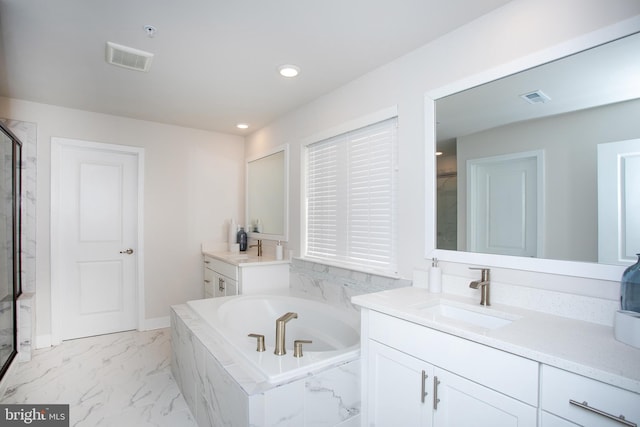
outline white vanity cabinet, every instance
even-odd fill
[[[541,372],[541,427],[594,426],[605,426],[619,427],[640,425],[640,395],[636,393],[626,390],[550,366],[543,365]]]
[[[401,352],[395,349],[371,340],[369,343],[367,377],[369,382],[367,396],[368,422],[363,425],[388,426],[432,426],[431,384],[433,377],[433,367],[425,362]]]
[[[391,426],[500,426],[536,427],[537,421],[539,363],[391,316],[374,311],[362,309],[364,345],[367,356],[364,361],[363,414],[366,422],[362,425]]]
[[[205,298],[229,296],[238,294],[238,267],[234,265],[212,257],[204,256],[204,290]]]
[[[210,298],[214,297],[214,283],[216,279],[216,272],[208,267],[211,262],[205,259],[204,262],[204,298]]]
[[[285,261],[270,261],[264,258],[255,259],[249,258],[239,260],[231,256],[227,259],[224,253],[218,255],[204,253],[204,298],[230,296],[240,294],[252,294],[279,289],[285,289],[289,287],[289,263]]]

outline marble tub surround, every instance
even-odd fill
[[[70,426],[143,426],[190,427],[196,424],[170,372],[170,331],[166,329],[141,332],[132,331],[66,341],[57,346],[44,349],[35,350],[31,361],[15,364],[3,385],[4,391],[0,399],[3,404],[14,403],[47,403],[70,404]]]
[[[291,262],[290,275],[290,288],[297,295],[322,301],[331,305],[355,311],[360,310],[352,304],[351,297],[358,295],[398,288],[411,286],[411,280],[388,277],[328,265],[301,258],[293,258]]]
[[[360,359],[343,362],[311,375],[307,374],[276,384],[270,384],[258,373],[247,368],[247,364],[239,363],[230,346],[194,312],[185,304],[171,307],[172,335],[172,370],[188,405],[199,426],[231,425],[236,426],[359,426],[360,396]],[[288,353],[285,357],[294,357]]]
[[[273,384],[288,382],[295,378],[318,372],[330,366],[335,366],[347,361],[357,359],[360,354],[360,318],[357,314],[330,306],[324,303],[291,295],[288,291],[280,292],[273,291],[267,294],[255,295],[239,295],[232,298],[213,298],[190,301],[186,304],[219,335],[223,336],[226,347],[250,370],[260,372],[260,377]],[[296,313],[282,329],[286,331],[284,345],[285,355],[279,356],[274,355],[277,348],[274,330],[275,319],[287,313]],[[303,345],[303,357],[294,357],[293,340],[297,339],[311,341]],[[249,333],[262,335],[265,352],[258,352],[256,338],[248,338]]]
[[[488,313],[495,312],[506,313],[517,319],[510,324],[494,329],[487,329],[456,320],[449,320],[433,316],[423,309],[442,300],[448,300],[478,308],[479,296],[467,297],[449,294],[431,294],[425,289],[410,287],[354,297],[351,301],[359,306],[383,313],[533,360],[628,390],[640,394],[640,350],[614,340],[612,328],[608,326],[567,318],[492,302],[491,307],[484,309]]]

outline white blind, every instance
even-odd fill
[[[396,260],[395,205],[396,183],[397,117],[380,122],[307,146],[307,180],[306,184],[307,208],[307,241],[306,256],[389,273],[397,273]]]

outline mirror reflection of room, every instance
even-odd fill
[[[640,244],[640,235],[637,215],[630,214],[638,207],[638,176],[634,171],[640,169],[640,128],[634,117],[640,117],[640,57],[631,53],[640,51],[640,35],[636,34],[590,50],[436,100],[437,142],[437,214],[437,248],[441,249],[611,264],[632,264]]]
[[[249,161],[247,165],[248,171],[248,210],[249,232],[284,235],[284,223],[285,155],[285,151],[281,150],[261,158]]]

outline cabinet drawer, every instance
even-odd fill
[[[544,411],[541,411],[541,418],[540,426],[543,427],[581,427],[576,424],[554,415]]]
[[[205,256],[204,259],[205,267],[218,273],[237,281],[238,279],[238,267],[235,265],[227,263],[217,259],[211,257]]]
[[[538,406],[538,376],[539,364],[534,361],[413,323],[377,312],[371,311],[369,317],[369,336],[373,339],[457,374],[533,406]]]
[[[630,423],[640,424],[640,395],[623,389],[553,367],[543,365],[542,369],[541,406],[543,410],[552,413],[581,425],[616,426],[624,426],[620,419],[614,421],[598,411],[608,414],[615,418],[621,415]],[[572,401],[589,407],[581,407],[570,402]]]

